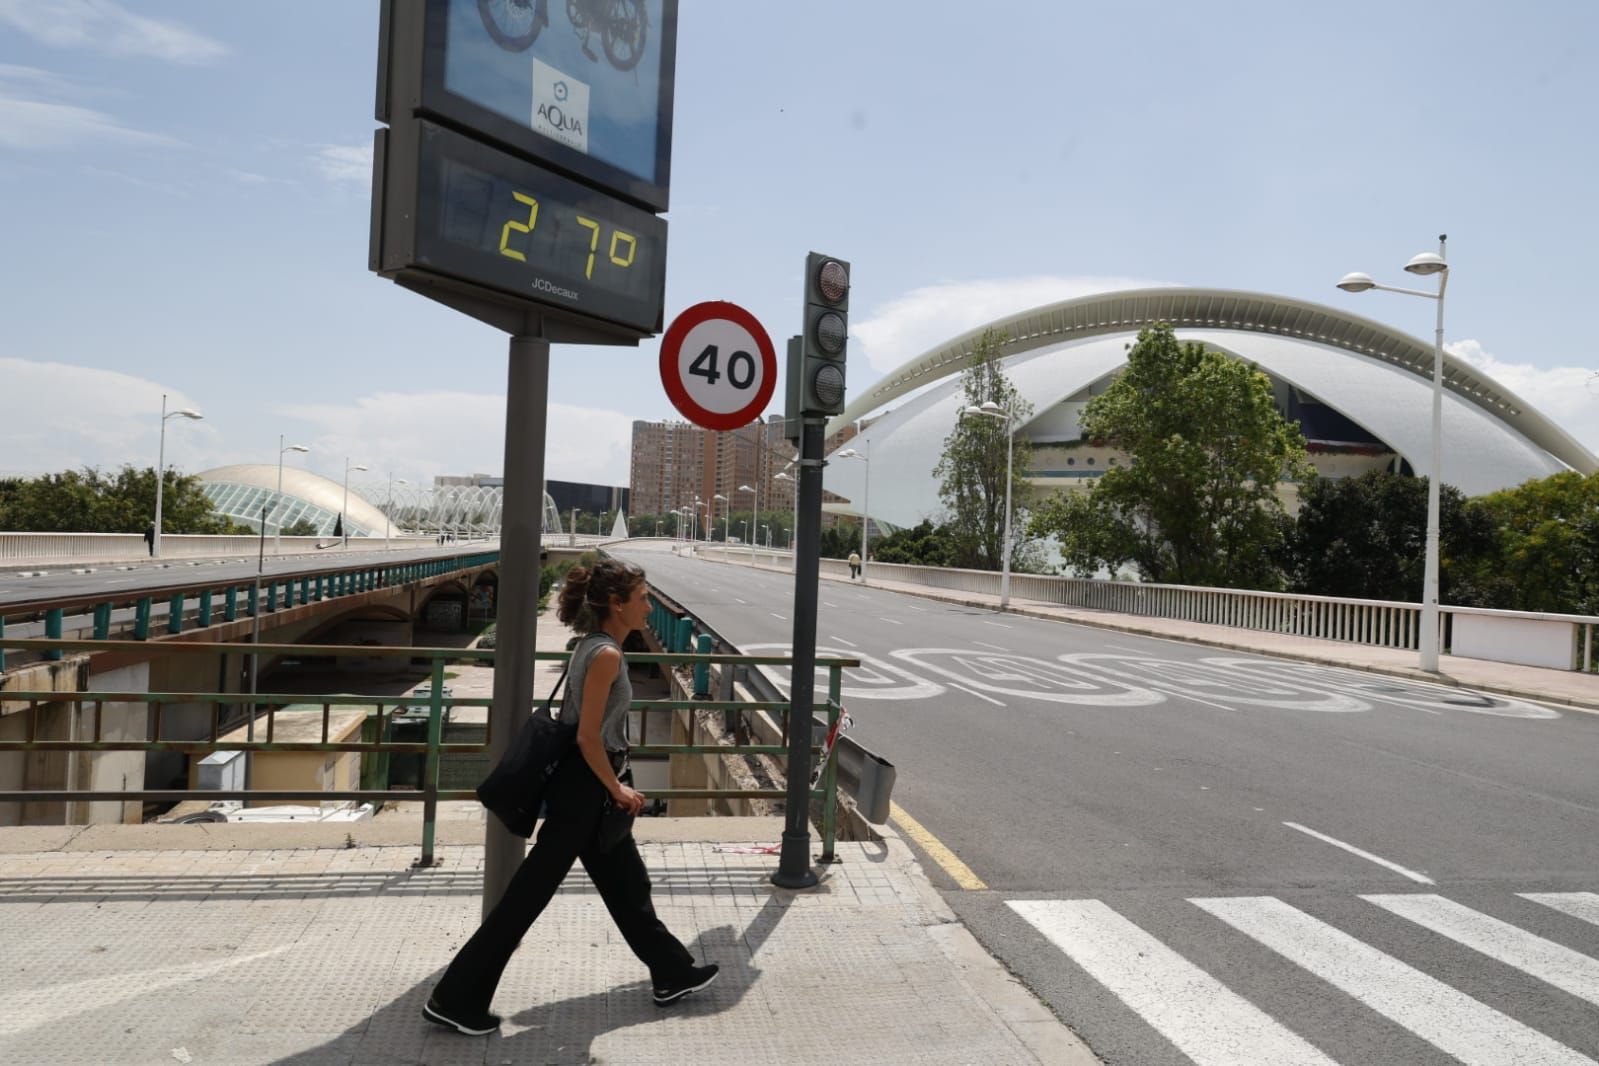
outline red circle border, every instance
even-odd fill
[[[706,301],[687,308],[674,319],[664,335],[660,348],[659,369],[662,383],[675,408],[691,422],[704,428],[721,431],[736,429],[758,419],[775,393],[777,370],[775,350],[767,332],[754,315],[742,307],[727,301]],[[711,319],[727,319],[745,329],[755,339],[763,364],[763,382],[752,402],[738,411],[722,413],[706,410],[692,399],[678,376],[677,363],[683,342],[693,328]]]

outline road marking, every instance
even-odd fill
[[[1189,900],[1194,904],[1470,1066],[1509,1066],[1535,1062],[1545,1066],[1591,1066],[1594,1061],[1332,926],[1271,897]]]
[[[973,891],[986,890],[988,886],[963,862],[928,830],[908,814],[897,803],[890,801],[891,819],[940,866],[960,888]]]
[[[1523,898],[1550,907],[1594,925],[1599,925],[1599,895],[1591,892],[1572,892],[1570,893],[1526,893],[1518,894]]]
[[[774,612],[769,612],[771,616],[779,620],[785,621],[789,620],[784,616]]]
[[[836,608],[836,604],[827,601],[823,601],[824,605],[831,608]]]
[[[1599,1004],[1599,961],[1441,896],[1428,894],[1407,895],[1365,895],[1361,898],[1502,963],[1511,966],[1590,1003]]]
[[[747,605],[747,601],[743,599],[738,597],[734,597],[735,601],[741,605]]]
[[[994,644],[975,640],[971,643],[973,643],[979,646],[1002,652],[1010,652],[1008,648]]]
[[[858,645],[837,636],[830,636],[828,639],[833,642],[852,648],[858,647]]]
[[[980,619],[979,621],[983,624],[1009,629],[1013,627],[1006,624]]]
[[[967,687],[951,681],[949,686],[967,693],[992,704],[1003,707],[1007,705],[1002,702]]]
[[[1431,885],[1436,883],[1428,877],[1356,847],[1316,831],[1297,823],[1284,821],[1283,825],[1328,843],[1394,871],[1418,883]]]
[[[911,610],[920,612],[924,613],[928,613],[927,609],[912,605],[907,604],[906,606]]]
[[[1297,1066],[1334,1066],[1334,1061],[1226,986],[1098,900],[1012,900],[1007,905],[1175,1045],[1198,1066],[1235,1066],[1239,1063],[1267,1063]]]
[[[880,620],[889,624],[902,625],[905,623],[888,617],[881,617]]]

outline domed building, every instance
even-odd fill
[[[1123,291],[1069,300],[1003,317],[951,340],[883,375],[827,426],[830,435],[863,418],[866,428],[846,445],[868,456],[868,462],[832,462],[825,468],[824,488],[852,502],[828,504],[828,511],[858,515],[869,471],[872,519],[893,526],[912,525],[943,512],[932,471],[964,403],[959,378],[986,329],[1009,334],[1000,351],[1008,378],[1034,413],[1015,431],[1033,444],[1031,467],[1024,475],[1038,493],[1083,489],[1129,457],[1107,442],[1083,440],[1079,420],[1085,405],[1119,374],[1140,328],[1169,322],[1180,340],[1197,342],[1256,366],[1270,378],[1280,413],[1299,424],[1320,475],[1345,478],[1378,468],[1409,474],[1430,470],[1433,346],[1383,324],[1315,303],[1266,294],[1212,289],[1166,288]],[[1586,474],[1599,469],[1599,460],[1556,424],[1476,369],[1446,353],[1444,371],[1442,482],[1475,496],[1569,469]]]

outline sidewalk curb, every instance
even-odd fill
[[[935,920],[925,930],[973,993],[1043,1066],[1103,1066],[1103,1062],[1079,1036],[982,945],[949,906],[928,877],[915,851],[891,824],[876,827],[891,855],[897,852],[898,865],[920,894],[923,905]]]

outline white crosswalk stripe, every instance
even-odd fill
[[[1095,900],[1009,900],[1008,905],[1146,1020],[1199,1066],[1237,1066],[1241,1063],[1270,1063],[1279,1066],[1337,1066],[1331,1059],[1102,902]]]
[[[1104,902],[1091,900],[1011,900],[1006,904],[1198,1066],[1238,1066],[1255,1063],[1325,1065],[1337,1061],[1278,1020]],[[1192,898],[1187,902],[1468,1066],[1599,1066],[1594,1059],[1347,933],[1274,897]],[[1599,1004],[1599,960],[1437,894],[1372,894],[1358,898],[1589,1003]],[[1520,893],[1521,897],[1599,926],[1599,893]]]
[[[1470,1066],[1592,1066],[1593,1060],[1353,937],[1273,897],[1196,899],[1191,902]]]
[[[1365,900],[1590,1002],[1599,1005],[1599,961],[1438,895],[1419,894],[1415,895],[1364,895]]]
[[[1557,910],[1595,925],[1599,925],[1599,894],[1588,892],[1574,892],[1570,893],[1521,893],[1521,897]]]

